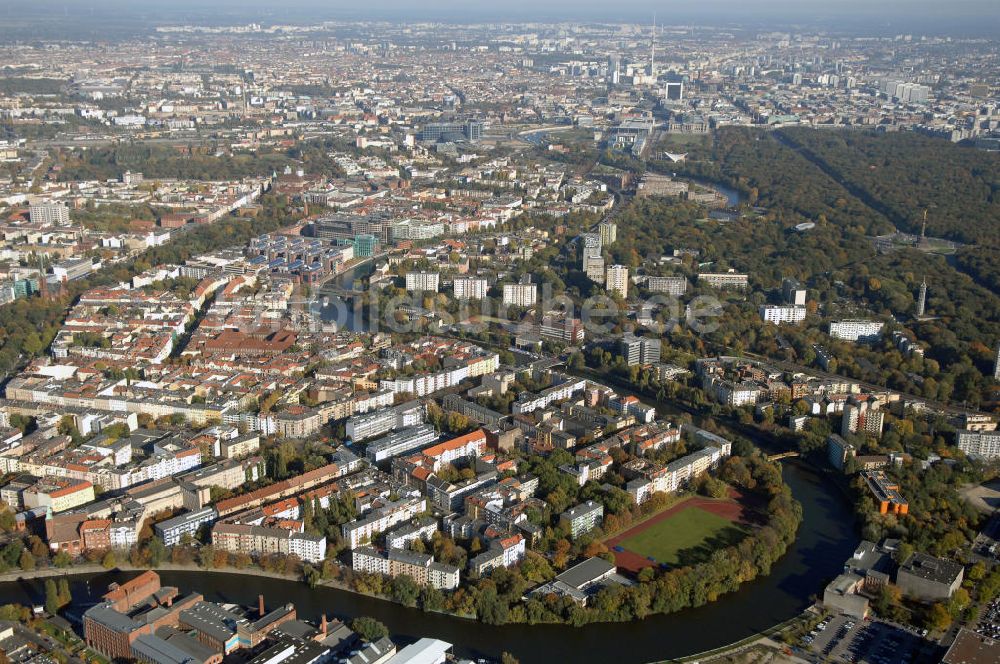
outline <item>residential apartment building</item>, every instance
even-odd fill
[[[436,272],[408,272],[405,276],[405,284],[407,292],[437,292],[439,288],[440,275]]]
[[[854,446],[839,435],[835,434],[830,434],[827,438],[827,445],[828,459],[830,463],[835,469],[843,471],[846,465],[848,460],[856,456],[856,450]]]
[[[859,403],[851,401],[845,405],[841,423],[841,435],[846,436],[850,434],[862,434],[877,437],[882,435],[884,419],[884,413],[878,409],[874,403],[867,401],[863,401]]]
[[[491,409],[476,402],[465,399],[458,394],[454,393],[445,395],[442,401],[442,406],[445,410],[456,412],[481,425],[492,426],[497,424],[509,416]]]
[[[406,549],[410,542],[417,540],[429,540],[438,529],[437,520],[430,516],[424,516],[416,519],[411,523],[396,528],[386,533],[385,538],[386,549]]]
[[[885,323],[879,321],[865,320],[842,320],[840,321],[832,321],[829,325],[829,332],[830,336],[835,338],[854,342],[875,340],[879,338]]]
[[[622,265],[613,265],[606,268],[606,279],[605,286],[607,291],[612,294],[616,294],[624,299],[628,297],[629,272],[627,267]]]
[[[523,283],[521,284],[504,284],[503,289],[503,304],[509,306],[530,307],[536,304],[537,298],[537,284]]]
[[[983,431],[961,430],[956,432],[956,443],[959,449],[969,456],[987,460],[1000,458],[1000,431]]]
[[[44,477],[34,484],[24,489],[21,497],[26,510],[44,506],[55,513],[60,512],[84,505],[95,500],[94,486],[90,481],[64,478]]]
[[[650,292],[661,293],[678,297],[682,295],[686,292],[688,284],[686,277],[682,276],[650,276],[647,280],[647,287]]]
[[[603,504],[591,500],[573,507],[560,514],[559,520],[560,524],[569,528],[572,537],[576,538],[591,531],[595,528],[600,527],[603,521],[604,509]]]
[[[743,290],[747,288],[748,284],[748,275],[740,273],[729,272],[725,273],[701,273],[697,275],[698,283],[716,288],[725,289],[732,289]]]
[[[231,439],[225,439],[220,441],[220,456],[226,459],[238,459],[246,457],[256,453],[260,447],[260,435],[256,433],[252,433]]]
[[[600,223],[598,228],[602,246],[608,246],[616,242],[617,236],[617,226],[614,222],[604,221]]]
[[[393,577],[407,574],[420,585],[432,587],[441,590],[454,590],[459,586],[460,572],[459,567],[434,561],[432,556],[403,549],[389,549],[385,554],[371,547],[366,546],[352,550],[352,569],[357,572],[372,573]]]
[[[427,507],[426,498],[405,498],[395,502],[386,501],[361,518],[351,522],[346,523],[341,526],[343,536],[349,548],[354,549],[371,542],[374,536],[409,520],[425,511]]]
[[[766,322],[776,324],[795,324],[804,321],[806,317],[806,307],[798,305],[764,305],[759,308],[760,317]]]
[[[243,553],[253,556],[272,554],[285,555],[296,555],[302,560],[313,563],[320,562],[324,559],[326,551],[326,539],[322,536],[312,536],[290,528],[262,526],[232,523],[216,523],[212,530],[212,543],[216,548],[235,553]]]
[[[482,428],[469,433],[440,443],[422,450],[421,455],[426,458],[431,460],[434,471],[438,470],[443,466],[466,458],[482,456],[487,448],[486,434]]]
[[[38,203],[29,206],[29,217],[32,224],[55,225],[68,225],[70,221],[69,208],[59,203]]]
[[[489,548],[484,552],[470,559],[468,564],[470,572],[481,577],[494,569],[501,567],[510,567],[521,561],[525,557],[526,545],[525,538],[520,534],[516,534],[509,537],[499,538],[492,540]]]
[[[455,277],[453,284],[454,297],[459,300],[470,300],[475,299],[480,300],[485,298],[488,290],[488,283],[486,279],[477,277]]]

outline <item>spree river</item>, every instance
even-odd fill
[[[837,575],[858,542],[852,512],[827,479],[795,461],[783,463],[784,478],[803,507],[803,521],[794,544],[765,577],[756,580],[706,606],[628,623],[600,623],[577,628],[560,625],[508,625],[496,627],[439,614],[430,614],[384,601],[330,588],[309,589],[305,584],[277,579],[197,571],[161,571],[162,583],[179,587],[182,592],[199,591],[208,599],[255,606],[257,594],[263,594],[268,607],[293,601],[300,616],[313,621],[323,614],[346,619],[367,614],[385,623],[393,635],[415,638],[428,635],[453,643],[457,654],[469,657],[498,657],[503,650],[509,651],[526,664],[559,662],[624,664],[656,661],[694,654],[735,642],[795,616],[810,604],[828,580]],[[74,600],[82,607],[96,600],[111,581],[127,579],[135,574],[109,573],[72,577]],[[42,603],[45,594],[43,580],[0,583],[0,602]]]

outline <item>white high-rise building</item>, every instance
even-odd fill
[[[956,432],[956,441],[958,448],[968,455],[982,459],[993,459],[1000,458],[1000,431],[983,431],[961,430]]]
[[[581,260],[585,263],[588,257],[600,257],[602,250],[602,235],[598,233],[585,233],[581,235],[582,247],[582,255]]]
[[[410,292],[423,292],[427,291],[434,292],[438,292],[440,276],[437,272],[408,272],[405,277],[406,285],[406,290]]]
[[[830,336],[839,339],[855,342],[860,340],[867,341],[877,339],[881,334],[884,324],[883,322],[867,320],[844,320],[840,321],[831,321],[829,331]]]
[[[588,278],[592,281],[599,283],[605,279],[605,263],[603,257],[599,256],[588,256],[583,259],[583,270]]]
[[[650,292],[663,293],[675,296],[683,295],[686,291],[688,285],[686,276],[650,276],[647,280],[647,287]]]
[[[804,321],[806,316],[806,307],[795,305],[764,305],[759,308],[760,315],[764,321],[778,325],[788,323],[794,324]]]
[[[31,223],[48,224],[70,224],[69,209],[64,205],[56,203],[42,203],[29,205],[29,214]]]
[[[614,222],[604,221],[599,224],[599,233],[602,247],[616,243],[617,233],[617,226]]]
[[[846,405],[842,416],[841,427],[841,435],[846,436],[850,434],[866,434],[876,437],[880,437],[883,431],[884,413],[868,402],[855,403],[851,402]]]
[[[537,300],[537,284],[526,283],[528,284],[505,284],[503,288],[503,304],[510,306],[529,307],[534,305]]]
[[[485,298],[488,288],[488,284],[486,279],[477,277],[456,277],[453,283],[454,293],[454,297],[459,300],[480,299]]]
[[[623,299],[628,297],[628,267],[621,265],[612,265],[607,268],[606,275],[606,290],[610,293],[614,293],[620,295]]]

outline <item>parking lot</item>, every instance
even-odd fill
[[[933,649],[919,634],[881,621],[860,620],[846,616],[837,616],[819,624],[803,641],[812,653],[822,660],[855,664],[918,664],[926,660],[924,652],[930,653]]]
[[[996,599],[984,607],[978,624],[975,629],[976,632],[992,639],[1000,639],[1000,599]]]

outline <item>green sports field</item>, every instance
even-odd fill
[[[739,541],[746,534],[742,527],[727,519],[698,507],[690,507],[649,525],[640,532],[616,543],[626,550],[644,557],[651,557],[658,563],[666,563],[670,565],[685,565],[699,562],[722,546],[727,546]]]

